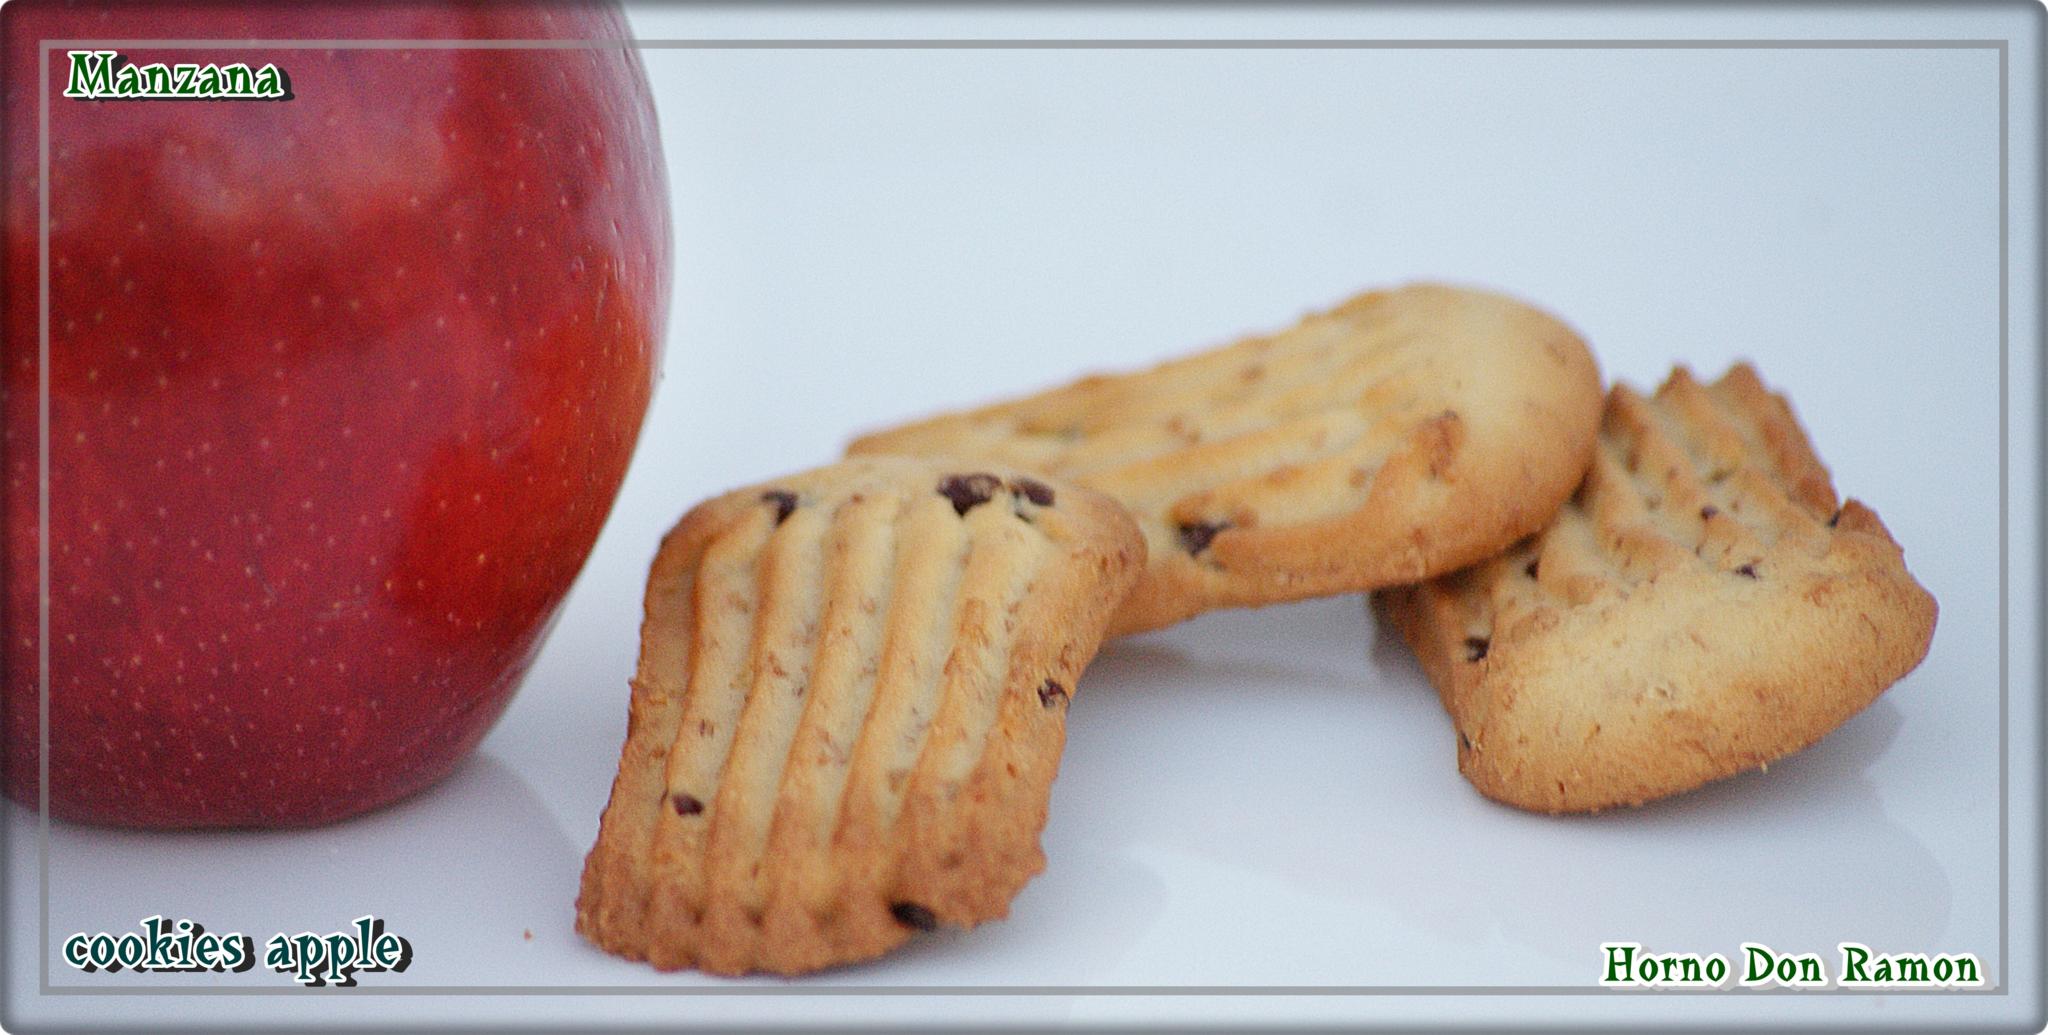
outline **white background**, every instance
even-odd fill
[[[1493,1019],[1884,1022],[2019,1019],[2038,1009],[2034,626],[2032,223],[2034,14],[1548,17],[1367,11],[769,11],[750,14],[657,7],[634,12],[642,38],[729,36],[2014,37],[2013,448],[2013,851],[2011,955],[2000,958],[1998,60],[1995,51],[649,51],[674,196],[679,271],[665,375],[618,509],[520,697],[477,757],[435,792],[371,817],[314,833],[163,836],[57,827],[50,845],[51,932],[122,930],[158,911],[252,933],[334,928],[373,910],[416,946],[413,969],[365,984],[719,987],[718,997],[384,998],[72,998],[15,1002],[15,1018],[648,1020],[666,1025],[762,1020]],[[1590,340],[1608,376],[1651,387],[1678,361],[1709,377],[1743,356],[1790,396],[1841,490],[1879,510],[1942,611],[1924,666],[1820,745],[1779,764],[1640,811],[1559,820],[1486,803],[1457,776],[1451,728],[1412,661],[1355,596],[1207,618],[1109,646],[1079,687],[1045,843],[1050,863],[1003,924],[926,938],[884,960],[777,987],[956,985],[1572,986],[1595,981],[1603,939],[1733,956],[1744,939],[1832,957],[1843,939],[1896,951],[1973,951],[2017,987],[2012,997],[907,997],[731,996],[744,983],[657,972],[592,950],[572,932],[572,900],[622,739],[644,572],[660,533],[699,497],[829,460],[856,430],[1274,329],[1362,288],[1438,277],[1506,289],[1560,313]],[[10,807],[10,973],[17,996],[35,983],[33,814]]]

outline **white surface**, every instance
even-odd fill
[[[367,819],[307,834],[135,835],[58,826],[50,843],[50,932],[125,930],[155,912],[255,934],[331,929],[374,911],[416,946],[413,968],[364,985],[737,987],[748,984],[656,972],[597,953],[573,934],[571,902],[621,742],[643,574],[660,532],[698,497],[831,459],[854,430],[1280,326],[1357,289],[1428,275],[1500,287],[1550,307],[1582,329],[1609,375],[1649,386],[1678,360],[1707,375],[1744,356],[1790,395],[1841,489],[1880,511],[1943,612],[1926,664],[1832,737],[1783,763],[1641,811],[1572,820],[1535,817],[1485,803],[1457,776],[1450,727],[1410,658],[1353,597],[1220,615],[1109,646],[1079,688],[1045,842],[1050,864],[999,925],[923,939],[882,961],[775,988],[958,985],[1590,986],[1604,939],[1733,956],[1744,939],[1827,956],[1845,939],[1896,951],[1975,951],[2011,996],[1873,996],[771,997],[386,998],[48,997],[10,1003],[12,1018],[640,1021],[835,1020],[1729,1020],[2017,1023],[2040,1010],[2035,780],[2038,773],[2032,312],[2033,26],[2024,12],[1732,19],[1642,12],[1529,20],[1492,13],[1229,12],[714,13],[658,7],[635,14],[642,37],[786,35],[931,36],[2014,36],[2013,162],[2012,900],[2010,955],[2000,958],[1998,56],[1987,51],[648,51],[669,154],[680,262],[666,375],[618,509],[522,695],[475,759],[435,792]],[[16,996],[36,987],[34,815],[9,808],[9,971]],[[80,975],[54,964],[55,984],[103,988],[133,976]],[[238,984],[289,987],[258,969]]]

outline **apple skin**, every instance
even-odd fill
[[[51,54],[49,804],[58,818],[136,828],[324,824],[410,795],[449,773],[503,712],[603,524],[632,454],[660,363],[671,269],[666,177],[645,72],[631,49],[153,51],[124,49],[131,61],[274,62],[290,75],[292,99],[272,102],[83,102],[60,96],[69,59]],[[629,39],[616,5],[264,3],[62,5],[23,0],[0,9],[4,54],[5,479],[4,714],[6,791],[21,802],[38,801],[37,41],[41,39]]]

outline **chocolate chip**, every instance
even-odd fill
[[[1218,533],[1230,527],[1227,523],[1194,522],[1179,524],[1178,529],[1178,537],[1182,548],[1191,554],[1198,554],[1207,548]]]
[[[1463,732],[1459,732],[1459,740],[1462,748],[1468,751],[1472,749],[1473,745],[1471,740]]]
[[[1476,662],[1482,660],[1487,656],[1490,646],[1490,639],[1482,637],[1468,637],[1465,641],[1468,662]]]
[[[937,493],[951,501],[957,514],[963,516],[974,507],[988,501],[1001,484],[1001,480],[991,473],[973,473],[962,475],[951,475],[942,479],[937,486]]]
[[[1720,513],[1719,508],[1710,504],[1702,507],[1699,512],[1700,518],[1703,521],[1709,520]]]
[[[678,815],[687,816],[701,814],[704,810],[704,805],[698,798],[686,793],[678,793],[671,796],[672,807]]]
[[[1019,477],[1010,483],[1011,491],[1038,506],[1049,507],[1055,504],[1055,492],[1050,486],[1031,478]]]
[[[1540,563],[1540,557],[1529,560],[1524,570],[1527,577],[1534,579],[1538,578]]]
[[[1838,526],[1843,511],[1839,508],[1830,518],[1827,523],[1827,527],[1832,529]]]
[[[1746,563],[1734,569],[1735,574],[1752,579],[1760,578],[1754,563]]]
[[[1037,692],[1043,706],[1049,709],[1066,702],[1068,698],[1067,690],[1058,682],[1049,678],[1042,682]]]
[[[937,926],[937,918],[927,907],[911,902],[901,901],[890,904],[890,912],[897,922],[904,926],[920,931],[933,931]]]
[[[789,517],[798,504],[798,497],[793,493],[782,490],[770,490],[762,494],[761,501],[775,505],[775,522],[778,526]]]

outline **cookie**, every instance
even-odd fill
[[[1750,366],[1739,365],[1708,387],[1680,367],[1650,399],[1621,385],[1606,403],[1598,453],[1582,488],[1546,529],[1497,558],[1435,581],[1380,593],[1377,602],[1416,653],[1456,725],[1460,770],[1485,796],[1526,809],[1566,813],[1640,804],[1758,766],[1808,746],[1863,708],[1924,658],[1936,619],[1936,603],[1905,568],[1901,550],[1873,511],[1853,500],[1839,506],[1830,480],[1784,399],[1768,391]]]
[[[666,537],[652,566],[626,745],[577,900],[577,929],[603,949],[665,968],[796,973],[879,955],[921,930],[1000,919],[1020,886],[1044,866],[1039,842],[1075,682],[1099,646],[1108,618],[1144,566],[1143,538],[1116,503],[1083,488],[993,465],[891,457],[855,459],[720,497],[694,508]]]
[[[1591,456],[1602,394],[1595,363],[1583,342],[1559,320],[1511,299],[1473,290],[1422,284],[1361,295],[1276,335],[1251,338],[1135,373],[1091,377],[1041,394],[869,434],[851,445],[850,452],[969,455],[1065,477],[1115,496],[1136,516],[1150,550],[1148,569],[1111,624],[1115,634],[1154,629],[1217,607],[1266,604],[1413,581],[1471,564],[1541,527],[1577,484]]]

